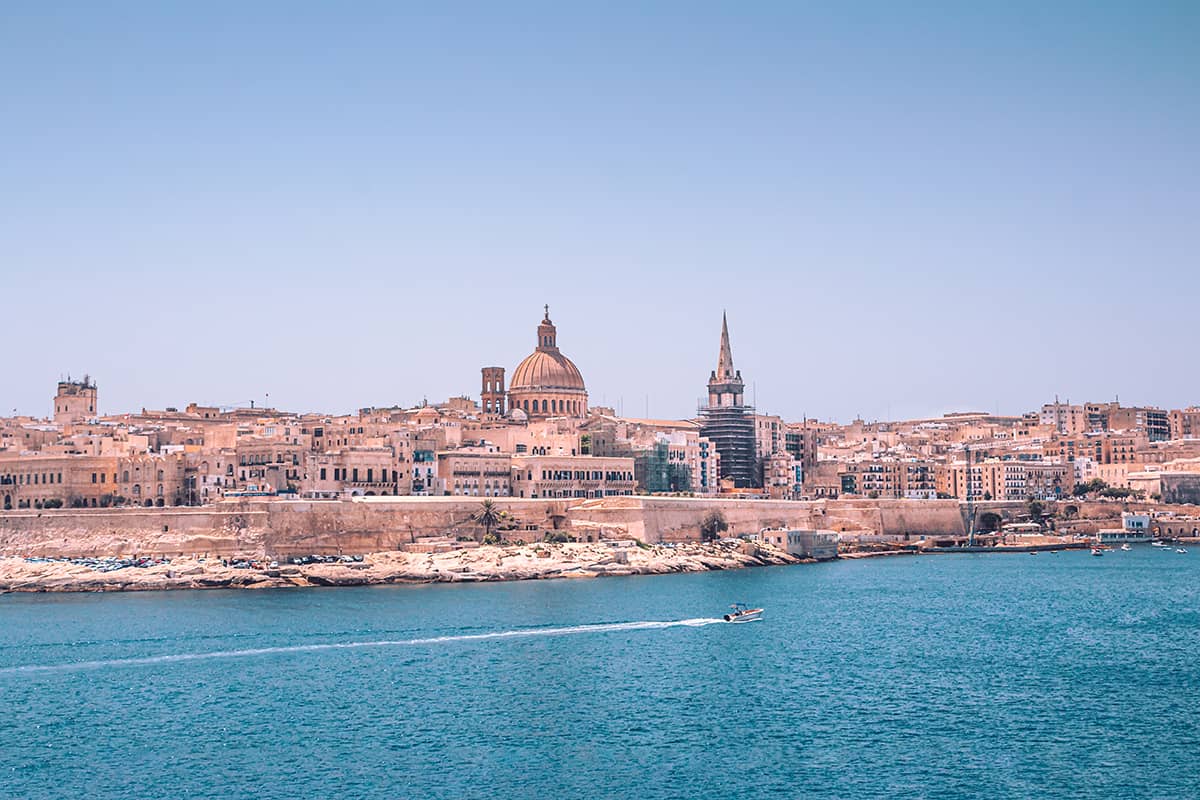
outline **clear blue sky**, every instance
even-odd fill
[[[243,3],[8,2],[0,5],[0,301],[6,345],[0,375],[1,413],[49,414],[53,383],[65,372],[98,376],[103,411],[264,399],[284,409],[337,411],[478,392],[480,365],[515,365],[533,346],[542,303],[550,303],[562,348],[581,366],[594,403],[621,404],[628,415],[689,416],[716,361],[721,310],[728,309],[735,360],[766,412],[840,419],[915,416],[968,408],[1017,413],[1059,396],[1176,406],[1199,401],[1200,249],[1200,3],[1135,2],[884,3]]]

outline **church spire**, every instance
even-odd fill
[[[723,311],[719,358],[716,373],[717,380],[731,380],[735,375],[733,361],[729,339],[726,313]]]
[[[723,312],[719,358],[717,368],[711,375],[708,382],[710,407],[727,406],[741,407],[743,402],[744,384],[739,372],[735,369],[730,345],[726,313]]]

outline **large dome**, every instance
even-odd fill
[[[585,390],[584,380],[577,366],[568,358],[560,352],[555,352],[539,349],[528,356],[516,367],[509,385],[510,390],[534,389],[539,390]]]
[[[509,408],[522,410],[532,419],[543,419],[554,416],[566,416],[583,417],[587,415],[587,392],[580,369],[558,349],[556,328],[550,319],[547,306],[545,316],[538,328],[538,343],[536,349],[518,365],[513,373],[508,389]]]

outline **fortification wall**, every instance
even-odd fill
[[[0,512],[0,555],[32,555],[59,557],[203,554],[230,555],[261,549],[262,532],[266,530],[267,512],[260,508],[203,507],[197,508],[60,510]]]
[[[208,554],[214,556],[266,556],[280,558],[294,555],[393,551],[422,537],[439,536],[453,538],[478,535],[481,529],[469,519],[480,508],[479,498],[407,498],[373,498],[367,502],[331,501],[250,501],[199,508],[127,509],[96,509],[0,512],[0,555],[40,555],[51,556]],[[619,497],[588,501],[495,499],[497,507],[516,528],[510,538],[539,539],[544,531],[559,527],[578,539],[634,538],[649,542],[696,540],[702,518],[714,508],[721,511],[729,525],[729,534],[753,533],[765,527],[817,528],[874,533],[898,539],[963,535],[966,529],[964,505],[954,500],[835,500],[803,502],[685,498]],[[1068,504],[1075,507],[1073,529],[1084,531],[1118,526],[1122,503],[1059,503],[1058,512]],[[1026,503],[979,503],[978,514],[993,511],[1009,522],[1028,512]],[[1196,507],[1156,507],[1181,514],[1198,513]]]

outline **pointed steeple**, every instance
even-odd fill
[[[734,367],[729,338],[726,313],[723,311],[719,358],[716,373],[717,380],[731,380],[735,377]]]
[[[723,311],[720,349],[717,368],[710,376],[708,383],[710,407],[727,406],[739,407],[743,404],[744,384],[739,373],[734,366],[728,331],[727,316]]]

